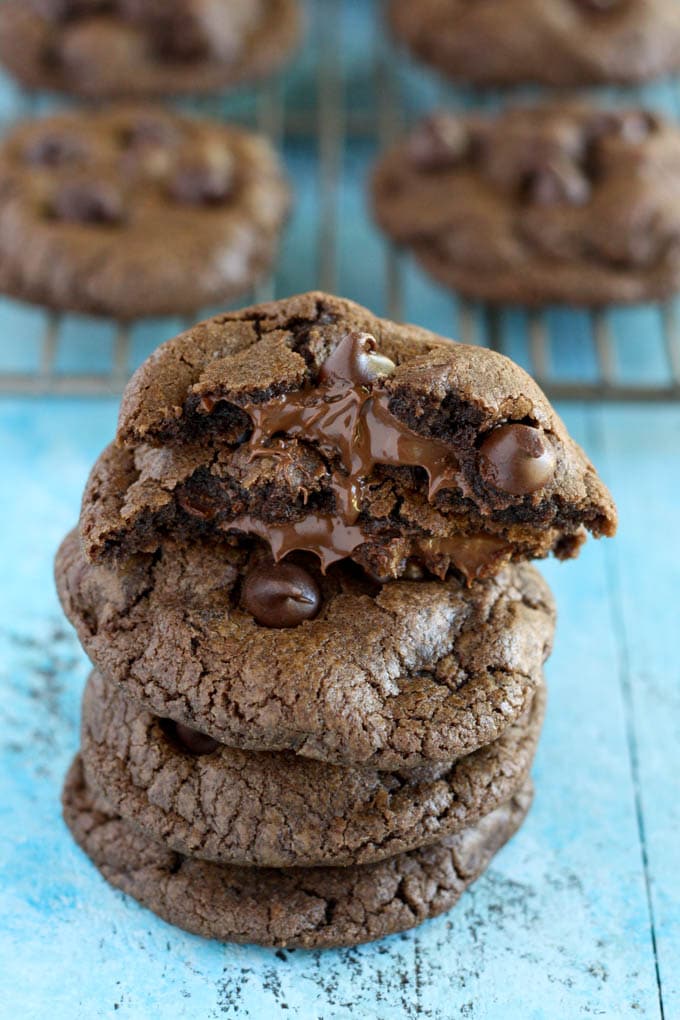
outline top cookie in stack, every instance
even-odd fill
[[[92,472],[83,501],[80,528],[61,547],[57,575],[64,607],[96,665],[152,711],[197,728],[229,746],[289,751],[334,762],[396,769],[460,757],[493,740],[524,711],[550,644],[553,622],[549,594],[530,566],[509,564],[552,552],[561,557],[575,556],[588,528],[595,535],[613,534],[616,516],[611,497],[536,385],[511,361],[490,351],[447,342],[422,330],[386,322],[350,302],[315,293],[214,318],[161,347],[136,373],[123,398],[117,444],[105,451]]]

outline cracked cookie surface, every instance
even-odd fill
[[[533,567],[520,563],[468,588],[457,578],[376,583],[353,565],[339,562],[322,575],[312,556],[304,565],[322,593],[319,613],[290,630],[260,626],[240,602],[243,577],[268,554],[258,547],[216,536],[186,544],[166,542],[157,552],[94,565],[86,559],[77,531],[65,539],[57,556],[56,578],[62,604],[93,664],[148,710],[200,730],[224,744],[252,750],[284,750],[338,764],[362,764],[381,769],[410,768],[430,762],[451,762],[496,739],[508,725],[522,716],[538,683],[552,642],[555,612],[550,590]]]
[[[6,0],[0,6],[0,60],[24,85],[94,99],[165,97],[169,95],[209,93],[272,74],[288,59],[301,35],[301,13],[297,0],[98,0]]]
[[[672,72],[680,68],[680,11],[676,0],[487,0],[475,3],[461,0],[390,0],[387,13],[396,36],[406,43],[415,56],[454,80],[482,85],[503,86],[532,82],[561,86],[594,83],[634,83]]]
[[[141,835],[104,802],[92,795],[85,784],[80,759],[76,759],[67,777],[63,795],[64,817],[76,841],[111,884],[127,893],[168,922],[205,937],[237,942],[308,948],[354,945],[410,928],[453,907],[467,886],[482,874],[496,851],[513,835],[525,817],[531,802],[530,784],[506,804],[487,815],[477,825],[445,839],[438,844],[370,865],[343,868],[279,869],[243,868],[186,858]]]
[[[127,822],[183,855],[228,864],[277,867],[366,864],[433,843],[478,822],[480,818],[504,804],[525,785],[535,752],[544,713],[545,687],[539,684],[526,715],[504,730],[499,739],[455,763],[398,772],[333,766],[285,753],[257,753],[228,748],[185,731],[143,710],[98,673],[91,674],[83,702],[81,755],[87,780]]]
[[[596,536],[614,533],[617,517],[609,493],[538,387],[515,363],[489,350],[453,343],[419,329],[382,320],[353,303],[317,292],[216,317],[161,346],[134,375],[123,395],[116,448],[106,450],[94,469],[83,500],[81,532],[89,558],[96,559],[158,548],[167,537],[191,539],[223,532],[268,542],[276,560],[297,549],[316,553],[324,566],[350,556],[379,580],[399,576],[414,563],[441,578],[453,567],[471,581],[499,569],[506,561],[554,554],[562,558],[576,555],[588,529]]]
[[[283,170],[267,139],[242,129],[147,106],[129,106],[109,110],[65,113],[18,124],[3,140],[0,149],[0,292],[57,309],[109,315],[123,321],[144,316],[189,313],[243,293],[271,266],[291,198]]]
[[[665,299],[680,289],[680,130],[656,114],[639,109],[617,111],[574,104],[553,104],[540,107],[516,106],[494,117],[440,112],[426,119],[379,160],[372,181],[373,207],[379,225],[395,242],[408,248],[435,279],[462,294],[486,301],[525,305],[564,303],[588,306]]]

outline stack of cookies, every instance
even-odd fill
[[[64,785],[64,816],[75,838],[108,880],[172,923],[211,938],[289,946],[347,946],[405,929],[450,908],[523,822],[532,797],[529,775],[545,709],[543,665],[552,645],[555,609],[546,584],[527,560],[553,553],[562,559],[575,556],[588,530],[598,537],[615,532],[615,507],[595,471],[532,380],[508,359],[487,350],[451,343],[422,330],[383,321],[350,302],[314,293],[213,318],[162,346],[137,372],[124,393],[116,443],[105,450],[91,472],[77,530],[68,535],[58,553],[56,575],[62,603],[94,665],[83,703],[82,747]]]

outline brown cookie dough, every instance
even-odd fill
[[[415,56],[454,80],[486,86],[503,86],[532,82],[561,86],[594,83],[637,83],[680,69],[680,8],[676,0],[485,0],[481,2],[459,0],[389,0],[388,15],[394,34],[406,44]]]
[[[576,554],[588,528],[594,535],[613,534],[617,518],[609,493],[536,384],[510,360],[483,348],[454,344],[418,329],[378,319],[352,302],[313,293],[216,317],[161,346],[134,375],[123,396],[118,435],[119,451],[108,450],[96,466],[84,497],[81,530],[89,557],[154,550],[170,535],[187,539],[218,533],[257,537],[270,544],[276,560],[297,549],[317,554],[323,567],[349,556],[380,580],[420,567],[442,578],[452,566],[469,580],[497,571],[508,560],[555,554],[563,559]]]
[[[539,683],[529,711],[494,742],[453,764],[392,773],[334,766],[284,753],[254,753],[230,748],[152,715],[124,698],[121,691],[95,671],[90,678],[84,697],[81,750],[86,779],[127,822],[183,855],[228,864],[276,867],[366,864],[436,842],[471,825],[509,800],[526,782],[536,748],[544,713],[545,687]]]
[[[319,614],[287,630],[261,625],[241,603],[242,579],[267,556],[260,548],[214,535],[188,544],[167,542],[156,552],[93,565],[86,559],[76,531],[64,541],[57,558],[56,577],[62,604],[93,664],[154,714],[175,719],[230,746],[254,750],[284,750],[338,764],[359,764],[381,769],[411,768],[430,762],[450,762],[489,743],[523,715],[540,680],[554,631],[554,607],[548,587],[532,566],[520,564],[468,588],[453,575],[444,580],[396,581],[380,586],[351,564],[338,563],[322,576],[313,556],[301,562],[321,591]]]
[[[0,6],[0,60],[23,85],[93,99],[165,97],[169,95],[210,93],[273,74],[289,58],[301,34],[301,18],[298,0],[5,0]]]
[[[642,110],[606,111],[593,105],[553,104],[540,107],[514,107],[492,118],[473,114],[435,113],[380,159],[373,178],[372,193],[376,221],[396,243],[408,247],[432,277],[462,294],[483,301],[528,305],[563,303],[588,306],[665,299],[680,290],[680,129],[656,115]]]
[[[493,811],[474,826],[433,845],[371,865],[344,868],[280,869],[240,868],[187,858],[151,841],[121,819],[111,807],[91,795],[84,782],[80,760],[76,759],[66,780],[63,798],[65,819],[75,839],[108,881],[171,923],[200,935],[227,941],[307,948],[355,945],[408,929],[451,908],[468,885],[483,873],[495,853],[513,835],[525,817],[532,799],[529,784],[505,805]]]
[[[182,314],[232,298],[249,289],[272,264],[289,203],[289,189],[277,158],[266,139],[242,129],[151,107],[130,107],[98,112],[65,113],[20,124],[0,144],[0,292],[57,309],[107,315],[124,320],[153,315]]]

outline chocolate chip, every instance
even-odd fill
[[[644,141],[651,135],[658,131],[660,126],[659,118],[647,111],[629,111],[619,115],[614,121],[616,132],[621,139],[630,144],[638,144]]]
[[[321,596],[317,583],[307,571],[294,564],[283,563],[258,566],[249,574],[244,583],[241,600],[243,608],[262,626],[274,628],[292,628],[316,616],[320,608]]]
[[[123,146],[133,148],[145,146],[162,146],[170,148],[176,145],[179,139],[179,133],[176,126],[158,117],[148,115],[139,117],[123,128],[120,133],[120,141]]]
[[[358,385],[368,385],[380,378],[388,376],[396,369],[394,362],[376,351],[376,340],[369,334],[352,332],[345,335],[335,349],[320,367],[319,374],[319,381],[328,385],[338,381]]]
[[[51,167],[61,166],[74,161],[84,154],[85,148],[83,141],[72,136],[60,134],[48,134],[33,139],[29,141],[23,151],[23,156],[29,163]]]
[[[531,172],[525,177],[522,188],[523,196],[533,204],[543,206],[566,204],[576,206],[585,204],[590,198],[591,188],[587,178],[575,165],[568,163],[561,165],[550,163]]]
[[[602,111],[592,118],[587,125],[587,130],[593,142],[608,136],[618,138],[630,144],[639,144],[658,131],[661,126],[661,119],[655,114],[649,111],[632,109],[634,110],[616,110]]]
[[[159,22],[154,28],[153,39],[155,49],[158,55],[164,60],[187,62],[195,61],[205,58],[210,52],[210,40],[202,23],[193,14],[177,12],[171,17]]]
[[[408,142],[409,156],[414,165],[423,170],[439,170],[454,166],[467,156],[470,146],[470,137],[467,129],[460,120],[445,114],[435,114],[422,121],[411,135]]]
[[[545,435],[537,428],[516,423],[499,426],[486,436],[479,450],[479,468],[482,479],[496,488],[513,495],[526,495],[544,487],[554,475],[556,460],[554,450]]]
[[[230,160],[212,162],[206,161],[186,162],[178,168],[170,184],[170,193],[176,201],[193,205],[208,205],[222,203],[232,196],[234,188],[233,166]]]
[[[178,722],[164,720],[162,727],[172,742],[176,744],[180,749],[194,756],[205,756],[211,754],[221,746],[219,742],[207,735]]]
[[[121,192],[114,184],[101,181],[69,181],[62,184],[57,190],[52,199],[51,210],[55,217],[66,222],[99,225],[117,225],[124,219],[124,206]]]

